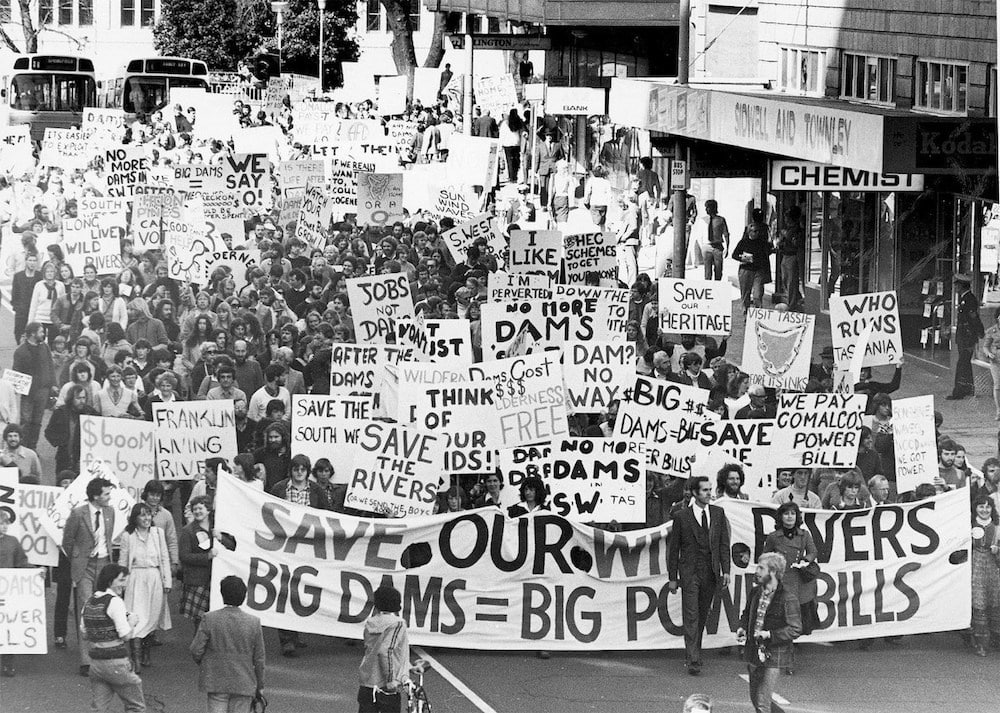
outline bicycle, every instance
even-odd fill
[[[418,659],[410,669],[410,680],[406,682],[407,694],[407,713],[431,713],[432,709],[423,684],[424,674],[429,665],[424,659]]]

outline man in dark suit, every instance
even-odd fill
[[[111,562],[115,514],[110,502],[113,485],[106,479],[98,477],[91,480],[86,487],[87,502],[72,509],[67,519],[63,533],[62,548],[70,562],[71,577],[76,588],[78,612],[88,602],[93,592],[94,583],[101,569]],[[80,675],[88,675],[90,660],[86,646],[80,646]]]
[[[967,274],[957,274],[953,279],[958,296],[958,308],[956,318],[955,339],[958,352],[953,392],[945,398],[952,401],[975,395],[972,359],[977,342],[986,334],[979,314],[980,303],[972,289],[972,277]]]
[[[239,609],[246,597],[247,587],[238,576],[226,576],[220,584],[220,590],[225,607],[205,614],[190,646],[190,653],[200,667],[199,688],[207,694],[208,710],[248,710],[255,694],[264,692],[265,648],[260,619]]]
[[[689,505],[680,507],[674,514],[672,531],[668,545],[668,585],[671,592],[676,592],[679,585],[682,593],[682,611],[687,671],[692,675],[699,675],[701,670],[701,647],[703,634],[713,600],[719,587],[727,587],[729,582],[730,562],[730,529],[724,510],[711,504],[712,484],[707,476],[694,476],[690,481],[689,487],[692,497]]]

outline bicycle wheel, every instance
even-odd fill
[[[408,713],[431,713],[431,705],[424,689],[421,687],[414,690],[413,695],[409,698]]]

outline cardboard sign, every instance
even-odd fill
[[[499,415],[493,407],[493,386],[489,381],[463,381],[424,385],[412,399],[408,410],[415,427],[441,434],[445,439],[443,458],[443,469],[446,474],[469,473],[484,474],[494,472],[497,467],[496,446],[499,442],[500,426]]]
[[[549,278],[543,275],[525,274],[510,274],[498,269],[498,272],[488,275],[489,302],[512,301],[527,301],[551,299],[552,295]]]
[[[354,461],[358,451],[359,432],[366,421],[372,418],[372,402],[368,396],[334,396],[297,394],[292,396],[292,421],[291,448],[293,455],[304,455],[309,457],[313,465],[321,458],[328,458],[334,467],[334,474],[330,480],[335,483],[347,484],[354,470]]]
[[[444,184],[433,184],[429,191],[432,203],[431,213],[438,218],[449,217],[458,222],[467,222],[475,220],[476,215],[480,214],[483,200],[477,196],[474,190],[468,187],[456,186],[446,181]]]
[[[540,478],[544,481],[550,477],[552,470],[552,460],[553,442],[549,440],[541,443],[498,449],[499,469],[505,485],[500,494],[501,505],[506,509],[518,503],[520,499],[519,489],[525,478],[532,477]]]
[[[728,282],[690,278],[680,279],[661,277],[658,281],[658,298],[660,331],[676,334],[699,334],[719,336],[729,336],[732,331],[732,290]]]
[[[120,109],[85,107],[83,111],[82,130],[91,132],[108,131],[119,143],[124,137],[127,123],[124,111]]]
[[[781,465],[775,456],[784,457],[778,451],[779,440],[775,419],[754,419],[728,420],[710,419],[703,422],[698,429],[680,434],[681,446],[693,444],[696,450],[692,473],[715,473],[726,464],[737,463],[743,466],[746,478],[743,490],[751,500],[758,502],[768,502],[777,489],[776,472]]]
[[[564,251],[562,233],[557,230],[512,230],[510,233],[509,272],[516,274],[541,274],[547,276],[553,284],[560,280],[560,267]]]
[[[3,634],[0,638],[0,655],[23,654],[47,654],[47,628],[45,586],[45,570],[41,568],[2,568],[0,572],[0,621],[4,622]]]
[[[386,336],[396,334],[395,319],[402,317],[414,317],[414,305],[411,297],[409,281],[405,273],[365,276],[346,280],[348,294],[354,319],[357,342],[362,343],[382,344],[386,342]]]
[[[487,212],[478,215],[472,220],[459,224],[454,228],[444,232],[441,236],[456,264],[461,264],[466,261],[468,248],[477,240],[483,238],[487,241],[487,251],[497,259],[499,268],[503,268],[503,254],[506,253],[507,242],[498,228],[494,219]]]
[[[198,192],[202,202],[206,235],[217,245],[221,243],[228,248],[245,245],[246,241],[245,237],[244,210],[234,193],[228,190],[212,191],[204,191]]]
[[[747,314],[741,369],[750,376],[751,384],[777,388],[787,391],[805,391],[808,381],[815,321],[815,316],[794,312],[781,312],[750,307]]]
[[[634,383],[637,358],[635,344],[630,342],[588,341],[571,341],[563,345],[563,368],[568,400],[569,413],[599,413],[607,410],[612,401],[621,398]]]
[[[389,138],[395,142],[398,151],[402,156],[408,153],[418,133],[418,123],[412,121],[394,120],[387,123]]]
[[[96,226],[96,217],[89,220],[92,226],[78,230],[74,227],[64,226],[63,248],[66,262],[73,270],[75,274],[83,274],[87,265],[93,265],[99,275],[109,275],[116,274],[124,268],[121,255],[121,240],[122,230],[118,228],[101,228]]]
[[[473,362],[473,351],[471,337],[471,321],[461,319],[424,319],[419,316],[413,319],[397,319],[396,324],[396,343],[402,347],[411,347],[415,359],[419,361],[433,362],[439,365],[460,368],[469,367]]]
[[[518,102],[516,89],[511,73],[493,76],[476,77],[474,87],[476,104],[483,108],[484,114],[488,112],[499,122]]]
[[[897,296],[895,291],[887,291],[866,294],[845,296],[830,296],[830,313],[832,340],[836,364],[845,363],[851,360],[855,347],[866,328],[870,328],[871,334],[860,366],[875,366],[899,363],[903,354]]]
[[[105,192],[107,196],[132,197],[135,193],[136,186],[147,184],[148,174],[151,166],[144,147],[140,146],[123,146],[105,151],[103,172],[105,179]]]
[[[469,371],[473,379],[486,379],[492,382],[494,389],[494,407],[501,417],[500,446],[507,447],[537,443],[554,438],[569,435],[566,414],[565,390],[561,365],[556,354],[543,353],[485,362],[473,366]]]
[[[297,159],[299,160],[282,161],[278,163],[279,185],[283,191],[298,188],[305,188],[314,183],[322,183],[325,178],[325,169],[324,162],[320,160]]]
[[[401,173],[377,173],[359,172],[357,178],[357,218],[359,225],[376,225],[383,226],[404,218],[403,199],[403,177]]]
[[[176,164],[173,169],[173,185],[175,190],[183,193],[202,192],[229,191],[226,178],[226,173],[222,164]]]
[[[375,374],[377,366],[378,346],[363,346],[348,344],[334,344],[332,348],[331,363],[331,381],[330,394],[340,396],[359,394],[371,394],[375,386]]]
[[[2,380],[10,385],[16,393],[25,396],[29,394],[33,378],[31,375],[22,373],[9,368],[5,368],[2,376]]]
[[[11,527],[8,534],[18,539],[27,556],[29,563],[36,566],[58,566],[60,545],[46,531],[42,525],[42,519],[45,513],[62,491],[61,487],[40,485],[22,484],[13,485],[17,506],[17,520]]]
[[[550,457],[552,461],[551,469],[544,481],[550,491],[549,506],[552,511],[572,521],[593,522],[644,523],[646,518],[645,505],[645,473],[646,457],[644,444],[620,439],[592,438],[562,438],[554,442]]]
[[[238,291],[249,284],[248,275],[253,266],[261,265],[260,249],[251,250],[229,250],[212,252],[207,261],[206,267],[207,273],[211,275],[221,268],[225,268],[231,275]]]
[[[305,196],[301,206],[296,226],[295,236],[313,247],[322,249],[327,242],[323,231],[329,227],[332,215],[333,207],[321,185],[306,188]]]
[[[440,481],[445,439],[408,426],[369,420],[361,430],[358,451],[345,502],[346,507],[398,517],[432,514]]]
[[[921,483],[932,483],[935,478],[939,476],[934,416],[934,399],[932,395],[925,395],[910,398],[894,399],[892,403],[892,421],[897,491],[901,493],[912,491]]]
[[[208,266],[214,253],[225,250],[226,246],[221,240],[217,241],[205,233],[204,215],[200,205],[187,204],[179,207],[175,205],[164,206],[165,211],[162,221],[164,240],[164,251],[169,277],[197,285],[206,285],[208,278]]]
[[[257,212],[270,205],[271,184],[270,179],[270,160],[264,154],[240,154],[226,155],[222,165],[225,187],[237,194],[240,205]]]
[[[154,405],[153,422],[156,428],[156,461],[159,480],[189,480],[198,478],[204,470],[204,461],[210,457],[218,457],[230,460],[238,453],[236,439],[234,405],[232,401],[195,401],[189,402],[158,403]]]
[[[327,194],[330,204],[346,212],[357,212],[357,195],[358,175],[359,171],[374,172],[376,164],[373,162],[334,158],[329,161],[329,169],[327,189]]]
[[[568,234],[564,236],[564,253],[565,283],[569,285],[586,285],[588,276],[595,273],[600,286],[614,288],[618,286],[617,253],[617,239],[615,233],[591,232]]]
[[[445,175],[448,181],[456,186],[479,187],[486,193],[496,184],[500,149],[499,140],[488,137],[475,137],[456,132],[452,133],[448,140],[449,153],[447,158]]]
[[[77,168],[85,166],[98,152],[91,139],[95,135],[92,131],[46,127],[39,161],[39,165],[44,166],[70,168]]]
[[[136,501],[129,491],[121,486],[117,478],[102,461],[95,461],[83,468],[81,473],[66,489],[62,489],[60,493],[45,511],[41,521],[42,526],[51,537],[61,546],[66,520],[74,508],[87,502],[86,491],[87,483],[96,478],[103,478],[112,484],[110,507],[115,511],[112,540],[117,540],[126,526],[131,509]]]
[[[136,195],[133,201],[131,220],[131,230],[134,248],[137,252],[144,252],[150,250],[158,250],[162,248],[162,222],[164,214],[168,212],[179,212],[182,205],[181,199],[175,192],[160,194],[142,194]]]
[[[779,466],[792,465],[810,467],[850,468],[855,467],[863,418],[867,404],[867,395],[845,395],[833,393],[794,393],[780,394],[776,420],[779,438],[775,453],[781,455]]]
[[[397,408],[395,414],[388,414],[400,423],[409,424],[414,423],[413,406],[421,396],[426,387],[468,380],[469,376],[467,369],[461,367],[453,368],[427,362],[401,362],[394,370],[397,375],[398,387]]]
[[[407,88],[408,78],[404,75],[399,76],[383,76],[379,79],[377,97],[378,113],[384,116],[401,115],[407,112]]]
[[[120,418],[106,418],[82,415],[80,419],[80,462],[85,467],[94,462],[101,462],[116,476],[120,484],[138,501],[147,482],[155,478],[154,424],[140,420]]]

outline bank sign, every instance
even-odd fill
[[[921,192],[924,186],[924,176],[919,174],[907,174],[881,173],[846,167],[798,161],[772,161],[770,171],[770,188],[774,191],[834,191],[869,192]]]

